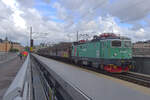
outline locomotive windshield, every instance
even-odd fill
[[[131,41],[125,41],[125,42],[124,46],[127,47],[131,47]]]
[[[121,47],[121,41],[115,40],[116,41],[112,41],[112,46],[115,47]]]

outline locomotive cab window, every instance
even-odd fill
[[[82,49],[82,46],[79,47]]]
[[[124,46],[127,47],[131,47],[131,41],[125,41]]]
[[[112,47],[121,47],[121,41],[115,40],[116,41],[112,41]]]

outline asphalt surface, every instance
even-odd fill
[[[25,60],[20,60],[19,57],[16,57],[6,62],[2,63],[0,63],[0,100],[2,100],[2,98],[7,89],[15,77],[18,71],[22,65],[24,61]]]

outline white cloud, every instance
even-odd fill
[[[50,0],[45,0],[46,3],[57,10],[55,11],[56,15],[57,16],[53,15],[47,16],[46,17],[42,15],[38,9],[34,8],[34,4],[38,3],[33,0],[3,0],[1,1],[0,2],[0,13],[1,11],[0,18],[1,23],[0,26],[0,36],[5,36],[4,32],[5,33],[7,33],[12,40],[15,40],[20,42],[25,45],[27,42],[29,34],[29,27],[32,26],[33,28],[33,32],[37,32],[33,34],[36,37],[42,36],[39,38],[35,39],[36,43],[52,41],[52,42],[65,41],[71,41],[76,40],[76,32],[79,31],[79,35],[81,33],[88,33],[91,37],[96,34],[98,34],[104,32],[115,32],[115,33],[131,37],[134,41],[140,40],[149,39],[149,34],[150,28],[148,27],[144,27],[139,21],[143,19],[144,19],[147,24],[149,23],[150,24],[148,16],[150,10],[148,5],[150,2],[145,0],[133,0],[135,1],[127,0],[117,0],[111,4],[110,5],[109,0],[59,0],[53,3],[50,3]],[[121,21],[126,22],[133,25],[133,27],[131,28],[119,26],[118,23],[115,22],[114,17],[118,17]],[[57,22],[56,20],[62,20],[62,22]],[[46,35],[45,33],[50,33]],[[113,16],[108,16],[108,15],[112,15]],[[51,18],[49,19],[46,18]]]
[[[60,19],[65,20],[67,17],[67,11],[66,13],[67,10],[63,7],[62,7],[60,3],[56,2],[55,2],[53,6],[55,8],[56,8],[57,11],[57,15]]]
[[[13,13],[12,13],[11,17],[13,20],[16,27],[25,29],[26,27],[26,25],[24,24],[26,24],[23,18],[20,16],[23,12],[20,10],[19,11],[19,6],[17,2],[13,0],[3,0],[4,4],[11,9],[12,9]]]
[[[25,24],[23,19],[20,16],[20,12],[17,7],[18,6],[16,2],[15,1],[3,0],[4,1],[0,1],[0,5],[3,5],[1,6],[0,6],[1,16],[0,14],[1,19],[0,17],[1,22],[0,27],[0,36],[4,38],[6,35],[7,33],[7,35],[12,41],[16,41],[21,42],[24,44],[24,40],[26,40],[25,30],[24,27],[25,29]]]
[[[116,0],[114,3],[110,4],[106,7],[107,11],[114,16],[115,16],[119,17],[122,21],[126,22],[135,21],[142,19],[148,15],[149,13],[150,15],[150,5],[149,7],[150,1],[148,0]]]
[[[109,0],[76,0],[60,0],[62,6],[66,9],[67,9],[73,13],[71,14],[74,14],[78,16],[80,16],[81,20],[89,19],[92,20],[96,17],[101,15],[104,16],[108,14],[114,16],[114,17],[118,17],[121,21],[122,22],[131,24],[135,25],[135,21],[137,23],[138,21],[143,19],[149,15],[150,13],[150,5],[149,7],[150,1],[148,0],[113,0],[115,1],[110,3]]]
[[[35,4],[35,0],[10,0],[13,1],[17,1],[15,2],[20,3],[18,4],[22,6],[20,7],[28,8],[32,8]]]
[[[6,6],[1,0],[0,2],[0,12],[1,12],[0,16],[0,20],[4,20],[8,18],[7,17],[11,15],[13,12],[12,10],[7,7]]]
[[[145,39],[149,39],[149,38],[144,36],[149,35],[148,32],[148,31],[150,28],[148,25],[147,29],[139,22],[144,19],[145,21],[145,23],[149,24],[149,17],[147,17],[150,13],[150,5],[149,7],[150,1],[148,0],[116,0],[110,4],[107,0],[89,0],[87,3],[87,0],[75,0],[77,1],[69,0],[60,0],[64,8],[67,9],[73,13],[70,14],[80,16],[81,20],[78,21],[80,22],[74,23],[73,22],[72,26],[70,25],[69,24],[70,28],[68,26],[68,29],[72,30],[73,33],[77,31],[78,30],[83,31],[87,31],[92,30],[90,31],[108,32],[112,32],[112,30],[117,33],[120,34],[131,37],[134,41],[137,41],[139,39],[143,40]],[[133,26],[132,28],[124,27],[119,26],[115,21],[110,18],[117,17],[122,21],[120,22],[132,24]],[[113,16],[114,17],[105,18],[107,13],[108,14],[109,14]],[[104,17],[99,17],[98,19],[100,20],[96,20],[98,15],[99,16],[101,15]],[[141,29],[143,30],[145,31],[141,31]]]

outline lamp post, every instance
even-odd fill
[[[33,44],[32,33],[32,27],[30,27],[30,51],[31,53],[33,48]]]

